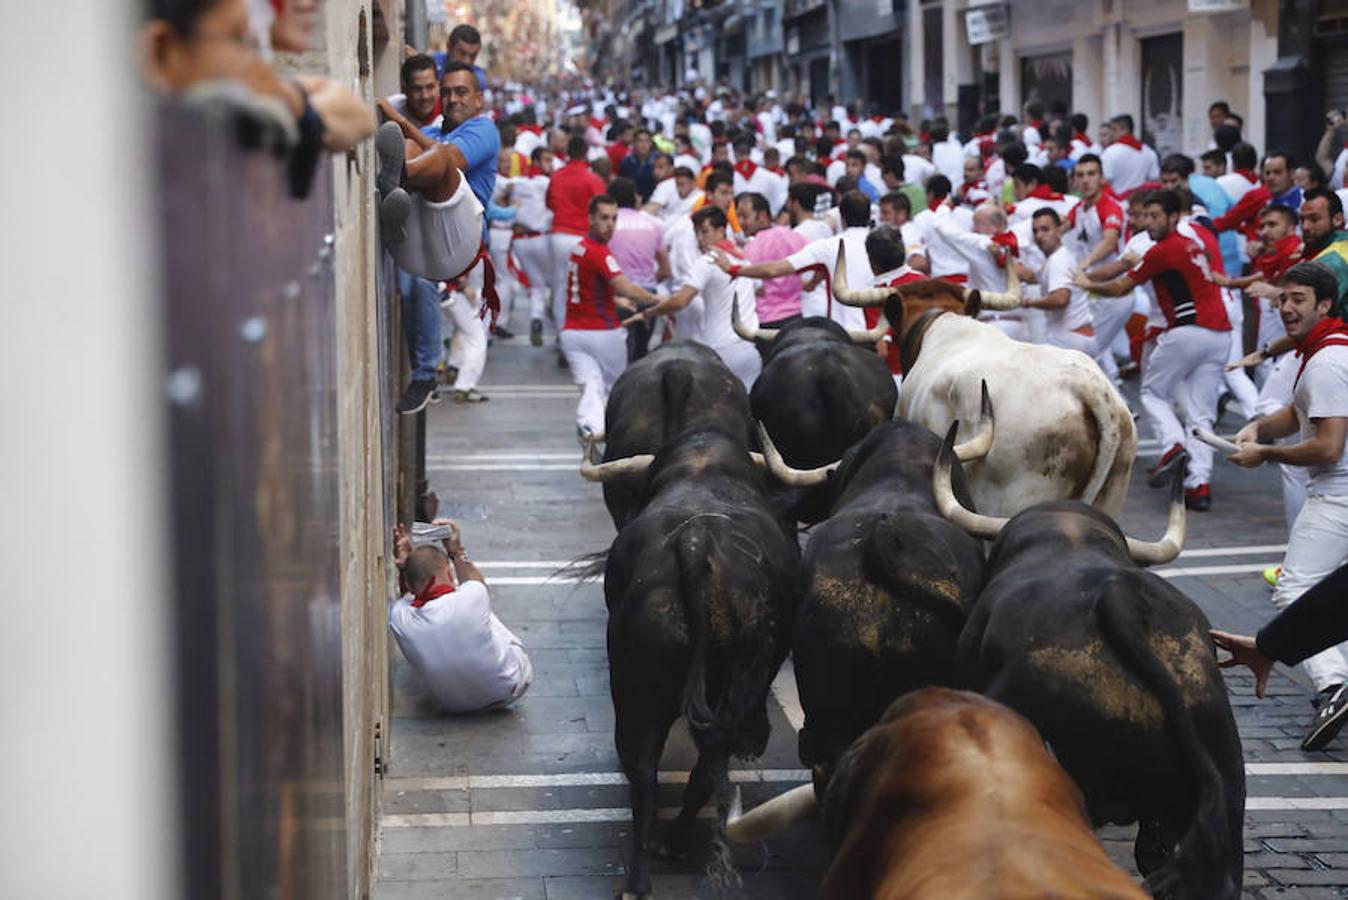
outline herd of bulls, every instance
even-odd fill
[[[628,369],[609,396],[603,460],[582,462],[583,476],[600,482],[618,534],[603,561],[615,742],[631,791],[634,828],[623,900],[651,895],[650,855],[684,851],[693,819],[711,801],[718,807],[713,876],[734,879],[725,840],[753,841],[818,811],[834,852],[821,894],[826,897],[1147,896],[1108,860],[1091,826],[1138,822],[1135,860],[1151,895],[1209,899],[1240,896],[1245,789],[1241,749],[1203,614],[1189,599],[1142,566],[1174,559],[1184,539],[1184,508],[1177,480],[1165,536],[1154,544],[1126,537],[1112,519],[1123,503],[1137,441],[1129,411],[1093,363],[1072,351],[1018,343],[965,315],[980,299],[940,282],[920,282],[874,294],[836,289],[839,300],[880,304],[904,351],[902,399],[879,356],[827,319],[805,319],[772,335],[751,397],[712,351],[692,343],[669,343]],[[769,684],[790,654],[805,717],[798,750],[814,781],[744,813],[729,782],[730,758],[757,758],[767,746]],[[683,715],[699,754],[676,821],[656,840],[657,767],[669,730]],[[799,524],[812,525],[802,551]]]

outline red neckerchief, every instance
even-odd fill
[[[1304,341],[1293,341],[1301,361],[1294,385],[1294,389],[1311,358],[1321,350],[1328,346],[1348,346],[1348,324],[1338,317],[1327,317],[1316,324]]]
[[[993,243],[1003,248],[1004,252],[997,255],[996,260],[999,268],[1006,268],[1008,264],[1008,257],[1013,256],[1019,257],[1019,245],[1015,234],[1010,231],[1003,231],[990,236]]]
[[[539,176],[548,177],[549,173],[545,171],[540,167],[535,164],[531,164],[524,172],[524,177],[537,177]]]
[[[1031,119],[1029,123],[1030,126],[1034,127],[1036,131],[1042,131],[1043,119],[1037,120]]]
[[[783,167],[779,166],[766,166],[767,170],[777,175],[787,175],[786,171]]]
[[[746,181],[751,179],[758,166],[749,159],[740,159],[735,162],[734,166],[734,170],[743,177]]]
[[[1035,189],[1028,194],[1025,199],[1040,199],[1052,201],[1060,201],[1064,199],[1064,195],[1053,191],[1047,184],[1038,184]]]
[[[1138,151],[1142,150],[1142,143],[1134,135],[1125,133],[1115,141]]]
[[[542,134],[542,127],[535,124],[525,124],[517,126],[518,129],[537,135]]]
[[[455,587],[451,584],[436,583],[432,581],[416,594],[411,604],[412,608],[420,608],[432,600],[455,591]]]
[[[718,242],[714,246],[736,259],[746,259],[738,246],[728,237]]]
[[[884,118],[882,115],[875,114],[870,116],[870,120],[874,123],[878,124],[882,122]]]
[[[1258,256],[1253,262],[1254,267],[1263,273],[1265,277],[1271,281],[1278,281],[1290,266],[1299,261],[1303,251],[1301,238],[1294,233],[1281,240],[1266,252]]]
[[[1259,178],[1254,170],[1248,169],[1236,168],[1233,173],[1240,175],[1252,184],[1258,183]]]
[[[928,199],[927,208],[930,211],[934,212],[944,204],[948,198],[936,197],[932,197]]]
[[[1091,140],[1084,134],[1080,132],[1074,132],[1072,140],[1075,141],[1080,142],[1089,148],[1092,144]]]

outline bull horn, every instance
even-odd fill
[[[1022,299],[1021,285],[1012,260],[1008,254],[1007,263],[1007,292],[992,292],[984,291],[980,292],[982,309],[1001,310],[1017,309],[1021,307]]]
[[[587,446],[580,465],[580,474],[585,480],[593,482],[605,482],[624,476],[640,474],[650,467],[655,458],[653,454],[639,454],[620,459],[602,463],[592,463],[592,457],[595,438],[592,434],[588,439]]]
[[[753,463],[761,468],[766,468],[768,464],[764,454],[754,451],[750,451],[749,455]]]
[[[890,330],[890,325],[882,316],[874,328],[866,330],[849,330],[848,335],[854,342],[871,344],[878,343]]]
[[[831,473],[839,466],[838,462],[811,469],[795,469],[787,464],[774,444],[765,426],[758,421],[757,428],[763,447],[767,468],[773,475],[785,484],[804,487],[817,485],[826,481]]]
[[[744,844],[760,841],[814,815],[818,806],[813,784],[804,784],[777,796],[747,812],[743,812],[740,788],[736,786],[725,828],[726,836],[735,843]]]
[[[939,510],[944,518],[974,536],[991,540],[998,535],[1008,520],[1004,518],[980,515],[964,507],[953,493],[952,480],[952,470],[956,455],[954,443],[959,424],[958,420],[952,424],[947,434],[933,470],[933,496]]]
[[[732,326],[737,335],[743,339],[751,342],[758,340],[771,341],[777,336],[779,329],[764,329],[760,328],[750,329],[745,326],[739,314],[739,299],[737,296],[733,299],[731,312]]]
[[[1174,477],[1166,532],[1158,542],[1145,542],[1129,537],[1125,538],[1130,558],[1140,565],[1153,565],[1171,562],[1178,556],[1182,549],[1186,534],[1186,512],[1183,494],[1184,466],[1179,466]]]
[[[994,415],[986,379],[981,384],[981,404],[978,431],[972,438],[953,447],[956,457],[962,463],[985,457],[990,451],[994,433]]]
[[[891,289],[877,288],[851,290],[847,288],[845,243],[840,238],[837,260],[832,280],[834,297],[842,305],[856,307],[879,306],[895,292]]]

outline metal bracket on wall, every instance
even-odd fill
[[[387,769],[383,757],[382,745],[383,741],[382,736],[382,721],[378,720],[374,723],[373,730],[374,745],[373,762],[373,768],[376,776],[382,778],[386,775]]]

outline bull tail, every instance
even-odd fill
[[[1093,506],[1103,490],[1113,468],[1122,442],[1122,433],[1119,425],[1108,402],[1099,390],[1093,390],[1090,397],[1085,400],[1089,414],[1095,419],[1099,433],[1094,467],[1080,498],[1084,502]]]
[[[682,433],[685,427],[685,417],[693,387],[693,379],[692,374],[686,365],[672,365],[664,370],[661,380],[661,398],[663,406],[663,441],[668,441]]]
[[[691,656],[683,697],[684,714],[695,741],[714,727],[715,717],[707,700],[708,626],[710,595],[715,577],[712,560],[713,549],[710,535],[702,525],[692,521],[675,536],[675,549],[680,581],[678,591],[690,640]]]
[[[1231,809],[1222,772],[1199,732],[1197,723],[1172,675],[1156,656],[1149,641],[1151,608],[1136,579],[1127,575],[1114,575],[1104,587],[1095,611],[1109,646],[1161,705],[1167,727],[1198,789],[1194,815],[1170,859],[1159,869],[1149,874],[1145,886],[1154,893],[1176,888],[1179,896],[1235,898],[1241,895],[1243,854],[1240,824],[1244,810]]]

